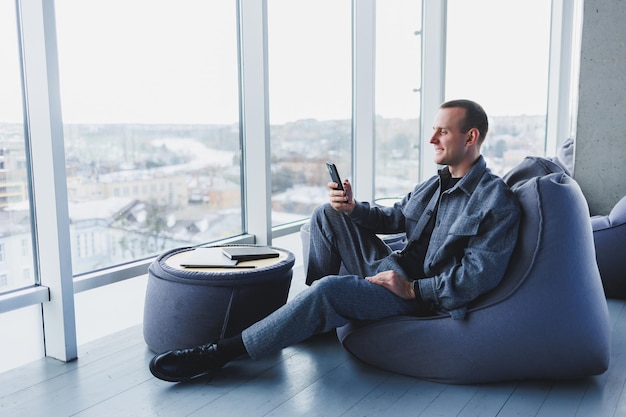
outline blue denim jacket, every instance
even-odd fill
[[[350,216],[356,223],[377,233],[395,233],[406,232],[408,242],[418,239],[433,214],[437,199],[440,199],[435,226],[429,244],[423,268],[426,277],[409,277],[398,263],[399,251],[393,252],[379,265],[379,271],[392,269],[409,279],[418,279],[420,298],[433,304],[438,309],[447,311],[454,319],[461,319],[465,317],[468,303],[498,285],[504,274],[516,243],[520,217],[520,208],[515,196],[504,182],[487,168],[482,155],[466,175],[453,187],[440,194],[441,177],[450,175],[447,167],[440,170],[438,175],[416,186],[414,190],[392,207],[377,207],[365,202],[358,202]]]

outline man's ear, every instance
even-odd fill
[[[479,134],[479,130],[476,128],[472,128],[467,132],[466,141],[466,146],[468,146],[476,144],[478,140]]]

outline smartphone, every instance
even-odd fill
[[[338,171],[334,163],[330,162],[327,162],[326,164],[332,181],[338,184],[337,190],[345,191],[342,184],[342,181],[338,173]]]

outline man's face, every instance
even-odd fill
[[[464,108],[446,108],[440,109],[435,118],[433,128],[434,132],[429,142],[434,145],[435,156],[434,159],[435,163],[442,165],[447,165],[452,168],[464,162],[468,155],[468,150],[466,146],[467,133],[461,133],[460,130],[461,123],[464,119],[466,111]]]

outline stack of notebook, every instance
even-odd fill
[[[254,268],[254,265],[237,265],[241,261],[247,261],[279,257],[279,252],[266,246],[227,246],[225,247],[199,247],[181,254],[180,266],[187,268]]]

